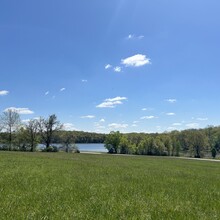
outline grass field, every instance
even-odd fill
[[[220,163],[205,161],[196,161],[176,159],[161,157],[131,156],[95,155],[81,154],[49,153],[32,153],[0,152],[0,219],[101,219],[187,219],[220,219]]]

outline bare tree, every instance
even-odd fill
[[[4,111],[0,118],[2,130],[6,132],[8,134],[7,137],[8,151],[12,150],[12,139],[13,134],[18,128],[20,124],[20,118],[19,114],[15,111],[11,109],[7,109],[9,110]]]
[[[54,132],[62,129],[62,125],[57,119],[56,115],[54,114],[52,115],[51,115],[46,119],[40,118],[38,122],[39,130],[42,140],[45,144],[46,146],[46,148],[47,150],[50,146]]]

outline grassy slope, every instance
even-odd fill
[[[220,164],[215,162],[182,160],[176,159],[148,157],[140,156],[131,157],[123,156],[74,154],[56,153],[30,153],[0,152],[0,219],[220,219]]]

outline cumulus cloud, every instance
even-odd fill
[[[198,128],[199,126],[199,124],[197,123],[190,123],[186,124],[186,127],[191,128]]]
[[[100,121],[98,122],[104,123],[105,121],[105,119],[100,119]]]
[[[171,112],[170,113],[166,113],[167,116],[172,116],[177,115],[175,113]]]
[[[0,96],[3,96],[8,95],[9,91],[5,90],[1,90],[0,92]]]
[[[9,107],[11,108],[7,108],[3,111],[8,112],[6,111],[11,110],[18,113],[19,114],[34,114],[34,112],[28,108],[23,108]]]
[[[149,58],[146,57],[146,55],[138,54],[135,55],[130,57],[128,57],[126,58],[121,60],[121,63],[127,67],[131,66],[134,67],[138,67],[143,66],[147,64],[150,64],[151,63]]]
[[[48,95],[49,93],[49,91],[45,92],[45,95]]]
[[[178,101],[175,99],[167,99],[165,101],[169,102],[170,103],[174,103]]]
[[[171,126],[166,129],[170,131],[175,130],[179,130],[175,127],[173,127]]]
[[[86,119],[86,118],[89,119],[95,118],[95,116],[93,115],[87,115],[85,116],[81,116],[81,118]]]
[[[159,117],[154,116],[150,115],[152,116],[144,116],[139,119],[155,119]]]
[[[74,125],[75,124],[69,123],[64,123],[63,125],[63,129],[67,131],[77,130]]]
[[[179,123],[174,123],[171,125],[176,126],[181,126],[183,124]]]
[[[61,87],[60,92],[64,92],[62,91],[66,90],[66,88],[62,88]]]
[[[113,65],[107,64],[105,65],[105,69],[110,69],[112,66]]]
[[[111,128],[114,129],[112,128],[116,129],[127,128],[128,126],[128,124],[112,123],[107,126]]]
[[[114,69],[115,72],[121,72],[121,67],[120,66],[116,66]]]
[[[197,118],[197,120],[202,121],[207,121],[209,119],[207,118]]]
[[[133,121],[133,124],[139,123],[139,121]]]
[[[82,79],[81,82],[83,83],[87,83],[89,81],[85,79]]]
[[[128,99],[125,97],[120,97],[118,96],[114,98],[110,98],[103,100],[105,101],[95,107],[100,108],[114,108],[118,105],[123,104],[123,102],[121,101],[126,100]]]
[[[29,122],[31,120],[29,119],[24,119],[23,118],[22,123],[26,123],[25,124]]]

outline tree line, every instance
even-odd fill
[[[220,150],[220,127],[209,126],[204,129],[192,129],[180,131],[174,131],[170,132],[146,134],[147,133],[136,133],[122,134],[118,131],[116,132],[112,131],[106,138],[105,142],[105,146],[109,153],[127,154],[146,155],[169,156],[189,156],[199,158],[206,156],[212,156],[214,159]]]
[[[55,151],[59,150],[52,144],[61,144],[67,152],[71,150],[75,143],[105,143],[105,147],[110,153],[129,154],[146,155],[177,156],[181,155],[197,157],[203,157],[211,154],[214,159],[219,152],[220,150],[220,127],[209,126],[204,129],[193,129],[160,133],[153,133],[149,134],[143,133],[134,133],[122,134],[117,131],[113,131],[108,134],[103,134],[79,131],[65,131],[63,125],[58,120],[54,113],[47,118],[32,119],[25,123],[22,123],[19,114],[15,111],[10,109],[0,114],[0,150],[7,150],[32,151],[36,151],[38,144],[43,144],[45,147],[44,151]]]

